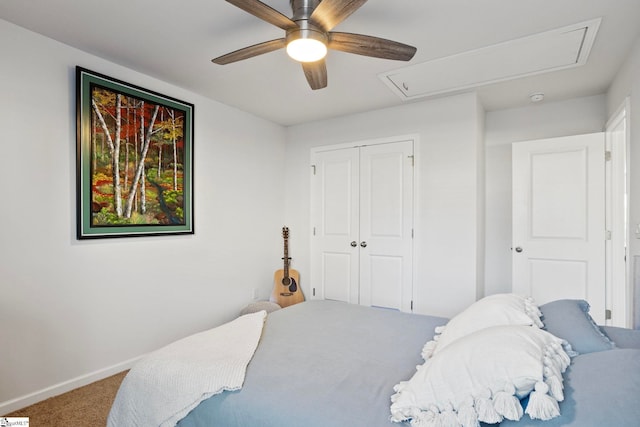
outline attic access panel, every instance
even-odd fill
[[[533,35],[446,57],[441,58],[380,74],[379,78],[395,93],[402,99],[406,100],[458,91],[532,75],[580,66],[586,63],[602,18],[593,20]]]

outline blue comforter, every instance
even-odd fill
[[[269,314],[258,349],[248,367],[243,388],[236,392],[227,392],[204,401],[177,425],[181,427],[211,426],[230,427],[328,427],[332,426],[357,427],[400,427],[389,420],[390,414],[389,406],[394,385],[401,379],[409,378],[422,361],[420,354],[423,345],[434,336],[434,327],[447,323],[447,319],[403,313],[392,310],[365,307],[330,301],[308,301]]]
[[[178,427],[404,427],[409,423],[391,423],[389,406],[394,384],[411,376],[423,361],[420,355],[423,345],[434,337],[434,326],[445,325],[447,319],[328,301],[308,301],[269,314],[259,346],[247,370],[244,386],[241,390],[214,396],[203,402],[178,423]],[[640,426],[640,406],[636,403],[640,392],[640,331],[592,326],[583,322],[580,307],[572,302],[568,304],[541,306],[549,331],[567,340],[577,348],[588,348],[591,352],[576,356],[565,374],[565,400],[560,404],[561,416],[548,421],[532,420],[525,416],[518,422],[504,421],[501,426],[577,427]],[[576,325],[572,324],[570,309],[575,310]]]

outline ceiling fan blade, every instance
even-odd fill
[[[277,50],[286,47],[286,38],[282,38],[261,43],[240,49],[213,59],[212,62],[220,65],[224,65],[246,59]]]
[[[311,88],[314,90],[325,88],[327,85],[327,74],[326,63],[324,59],[314,62],[310,62],[302,63],[303,70],[306,78]]]
[[[253,15],[284,30],[293,29],[297,28],[297,24],[289,18],[276,10],[258,0],[225,0],[228,2]]]
[[[329,39],[328,48],[345,52],[379,58],[397,60],[408,61],[413,58],[417,50],[415,47],[401,43],[381,38],[366,35],[338,32],[331,32],[327,34]]]
[[[335,27],[364,4],[368,0],[322,0],[311,15],[309,19],[322,27],[325,31],[329,31]]]

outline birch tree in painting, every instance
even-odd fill
[[[176,117],[175,111],[171,110],[168,113],[170,117],[168,129],[165,135],[165,138],[171,140],[173,159],[173,189],[178,191],[178,160],[177,151],[178,153],[177,141],[183,137],[183,116]]]
[[[122,98],[120,94],[115,94],[115,129],[113,138],[95,99],[100,100],[103,105],[110,101],[110,92],[102,98],[103,92],[96,92],[92,98],[92,106],[96,114],[98,120],[105,134],[111,155],[112,161],[111,165],[113,182],[113,199],[115,211],[118,217],[122,216],[121,192],[120,181],[119,161],[120,149],[121,115]]]
[[[130,218],[132,213],[133,201],[139,183],[143,174],[145,161],[149,148],[153,132],[153,128],[157,115],[159,109],[159,105],[155,105],[150,122],[145,132],[139,161],[135,171],[134,178],[129,191],[129,195],[127,202],[125,214],[125,218]]]

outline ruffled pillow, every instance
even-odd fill
[[[541,313],[533,298],[514,294],[495,294],[484,298],[476,302],[454,317],[444,326],[435,328],[436,335],[433,340],[426,343],[422,352],[422,357],[426,360],[438,351],[444,348],[456,340],[476,331],[494,326],[505,325],[524,325],[542,328],[543,324],[540,319]]]
[[[528,326],[510,326],[489,327],[475,332],[453,342],[421,365],[411,379],[397,384],[394,388],[395,393],[391,399],[391,420],[397,422],[410,420],[412,427],[477,427],[478,422],[497,423],[504,419],[519,420],[525,412],[532,419],[548,420],[560,415],[558,402],[564,399],[562,374],[570,364],[570,359],[564,348],[566,342],[541,329]],[[529,395],[528,407],[524,411],[519,400]]]

